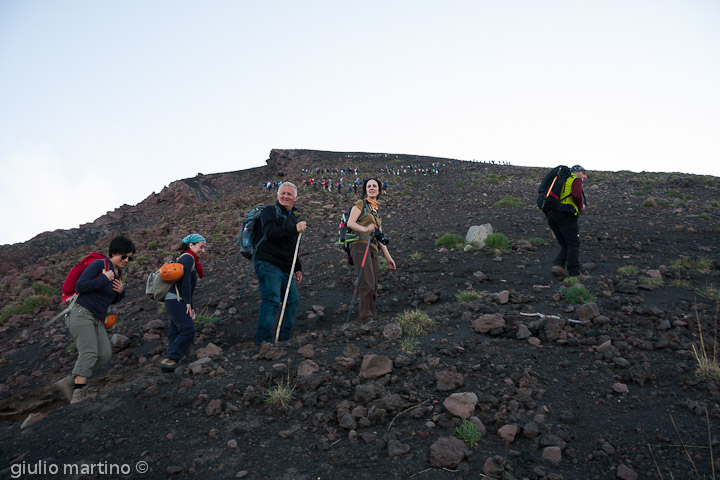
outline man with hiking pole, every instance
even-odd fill
[[[306,231],[306,222],[297,220],[294,204],[297,199],[297,187],[289,182],[284,182],[278,188],[276,204],[265,207],[260,216],[260,227],[265,240],[258,244],[254,266],[259,282],[259,287],[262,299],[258,317],[256,343],[271,342],[277,338],[280,342],[289,340],[291,335],[299,300],[299,296],[296,284],[302,281],[302,266],[297,254],[299,246],[300,235]],[[285,291],[285,301],[283,301],[283,314],[278,326],[279,334],[273,333],[274,321],[283,296]]]

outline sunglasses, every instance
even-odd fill
[[[121,259],[124,260],[132,261],[134,256],[125,254],[121,256]]]

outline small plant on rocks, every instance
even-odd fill
[[[457,234],[447,233],[439,238],[435,243],[435,247],[443,247],[451,249],[453,248],[456,249],[463,248],[466,243],[465,238]]]
[[[472,447],[478,445],[480,439],[482,435],[476,425],[467,419],[463,419],[462,424],[456,428],[456,433],[458,438],[464,442],[468,447]]]
[[[582,304],[594,301],[597,298],[587,290],[584,286],[580,285],[573,285],[566,288],[561,288],[560,291],[566,301],[571,304]]]
[[[420,252],[417,251],[413,253],[410,256],[411,259],[416,261],[421,259],[423,258],[423,254]]]
[[[480,294],[476,291],[472,290],[468,290],[462,292],[456,296],[459,303],[466,303],[473,302],[480,298]]]
[[[507,195],[493,205],[494,208],[514,208],[523,206],[523,202],[519,199],[516,198],[509,195]]]
[[[287,381],[282,380],[277,384],[269,388],[265,395],[265,402],[272,407],[282,409],[288,409],[295,396],[295,385],[290,385],[289,377]]]
[[[617,268],[617,273],[621,275],[633,274],[637,273],[638,269],[637,266],[630,264]]]
[[[500,233],[495,233],[488,235],[485,240],[485,244],[489,249],[498,250],[509,250],[510,246],[509,239],[504,234]]]
[[[401,351],[408,354],[415,354],[420,350],[418,341],[415,338],[409,337],[402,340],[400,347]]]
[[[398,318],[398,323],[405,334],[414,337],[425,335],[434,324],[434,320],[425,313],[417,309],[415,310],[408,310],[401,313]]]
[[[656,287],[661,286],[665,283],[664,282],[662,278],[644,277],[640,277],[638,280],[639,283]]]

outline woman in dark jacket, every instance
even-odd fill
[[[136,250],[133,242],[121,235],[113,239],[109,246],[109,258],[96,260],[88,266],[79,277],[75,286],[77,298],[66,318],[66,325],[70,331],[78,351],[78,356],[71,375],[59,381],[56,385],[66,396],[71,403],[76,403],[86,399],[88,395],[87,385],[88,379],[110,360],[112,351],[104,323],[110,305],[118,302],[124,298],[125,292],[121,279],[123,270],[131,259]]]
[[[165,357],[160,363],[161,368],[168,370],[173,370],[179,361],[186,356],[195,338],[195,329],[194,322],[196,314],[193,308],[193,294],[198,278],[202,278],[204,274],[202,266],[199,262],[199,256],[205,252],[206,242],[200,234],[190,234],[183,239],[181,247],[181,254],[177,261],[183,265],[183,277],[170,289],[165,298],[165,307],[169,316],[168,345]]]

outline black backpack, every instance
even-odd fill
[[[570,196],[570,195],[561,198],[561,194],[563,187],[572,174],[570,167],[561,165],[554,168],[547,173],[538,187],[537,207],[547,215],[551,211],[562,211],[570,213],[575,213],[573,206],[561,202]]]
[[[254,265],[255,256],[259,245],[267,238],[263,234],[261,237],[261,226],[260,217],[262,212],[266,205],[262,205],[254,208],[247,213],[244,219],[242,226],[235,244],[235,246],[240,245],[240,249],[239,253],[246,258],[250,259],[247,275],[240,292],[241,297],[248,284]],[[274,206],[276,215],[283,216],[276,203]]]

